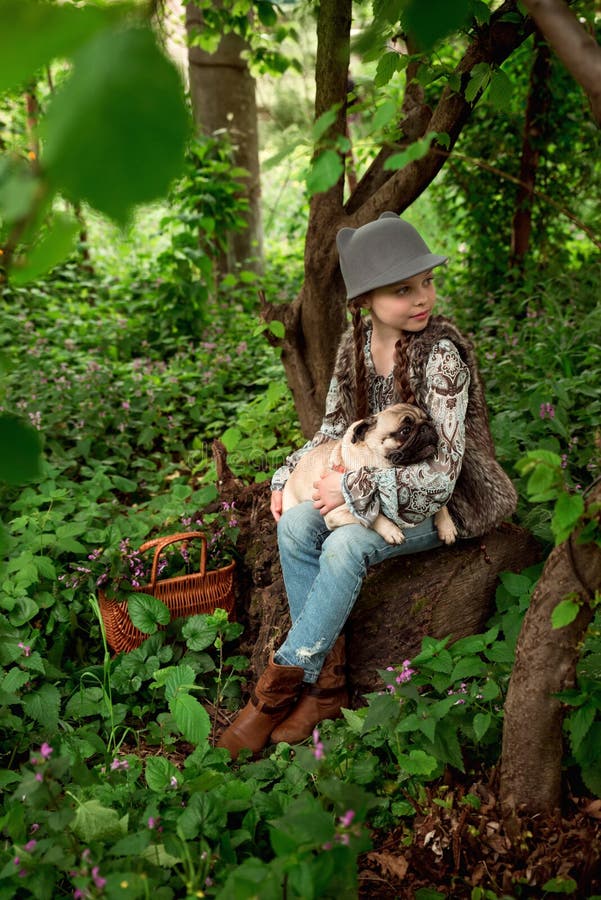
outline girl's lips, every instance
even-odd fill
[[[413,319],[421,319],[426,318],[429,314],[429,310],[428,312],[427,310],[410,317]]]

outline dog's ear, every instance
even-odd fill
[[[351,441],[352,444],[359,442],[364,441],[366,435],[369,430],[374,427],[376,420],[376,416],[371,416],[358,422],[353,430]]]

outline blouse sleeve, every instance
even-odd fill
[[[465,424],[470,376],[469,370],[451,341],[444,339],[434,344],[426,366],[425,378],[427,392],[425,406],[434,424],[439,438],[437,454],[430,460],[396,468],[384,469],[362,468],[356,471],[345,473],[342,480],[342,492],[349,507],[355,516],[369,527],[380,512],[401,526],[415,525],[437,512],[449,500],[460,472],[465,446]]]
[[[326,408],[323,421],[317,434],[302,447],[288,456],[284,464],[275,471],[271,482],[271,490],[283,490],[285,483],[303,455],[326,441],[339,439],[344,435],[347,425],[341,412],[338,380],[335,374],[331,380],[326,400]]]

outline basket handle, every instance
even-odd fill
[[[154,547],[156,548],[153,560],[150,585],[153,591],[156,585],[158,564],[161,552],[169,545],[177,542],[195,538],[201,538],[200,575],[204,577],[206,570],[206,551],[207,545],[206,538],[203,532],[185,532],[163,537],[153,539],[146,542],[140,546],[139,551],[143,552]]]

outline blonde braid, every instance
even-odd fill
[[[351,300],[349,307],[352,316],[355,368],[355,392],[356,414],[358,419],[364,418],[369,414],[368,397],[368,377],[365,359],[365,331],[363,319],[361,313],[363,297],[358,297]]]
[[[395,394],[398,402],[415,403],[415,396],[411,388],[409,378],[409,364],[408,353],[412,335],[406,332],[402,332],[401,336],[395,345],[393,374]]]

